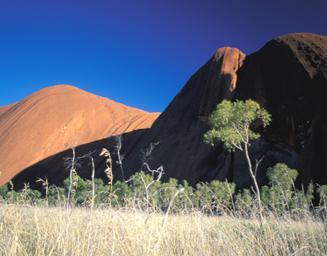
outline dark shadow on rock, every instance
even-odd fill
[[[65,167],[64,160],[67,157],[72,157],[72,149],[67,149],[67,150],[45,159],[24,170],[13,179],[14,187],[16,189],[22,189],[25,183],[29,183],[31,188],[42,190],[41,184],[36,182],[39,178],[43,179],[47,178],[50,185],[62,185],[62,183],[69,175],[69,170]],[[99,155],[104,147],[110,150],[113,160],[113,166],[114,164],[113,172],[115,180],[122,179],[120,168],[117,165],[117,156],[115,148],[117,144],[115,136],[103,139],[76,147],[76,157],[82,156],[91,152],[94,159],[96,172],[95,176],[106,181],[107,179],[104,171],[106,167],[104,157],[100,156]],[[121,155],[126,158],[132,153],[135,146],[148,130],[149,129],[142,129],[127,133],[122,134],[122,146]],[[91,177],[92,168],[88,159],[79,162],[80,165],[77,166],[77,171],[80,176],[84,178],[90,179]]]
[[[123,135],[124,170],[127,177],[140,170],[142,166],[142,154],[152,144],[156,144],[149,160],[150,168],[157,168],[162,164],[165,171],[164,181],[171,177],[181,180],[185,179],[192,185],[202,181],[209,181],[213,179],[228,180],[236,183],[239,188],[250,186],[252,182],[249,176],[245,159],[241,152],[229,153],[220,145],[212,147],[203,143],[203,135],[209,128],[207,122],[208,116],[216,106],[224,99],[242,100],[251,98],[263,105],[272,115],[272,125],[263,134],[262,139],[252,145],[250,153],[255,160],[265,155],[258,171],[258,180],[261,185],[267,183],[266,169],[278,162],[284,162],[300,171],[299,181],[307,184],[310,180],[322,184],[327,184],[327,137],[325,88],[327,84],[327,37],[303,33],[286,35],[268,42],[262,49],[246,57],[239,50],[232,48],[222,48],[202,67],[196,72],[155,122],[150,129],[137,131]],[[72,151],[68,150],[43,161],[27,169],[14,178],[14,184],[20,188],[24,182],[31,182],[34,188],[36,178],[47,176],[52,184],[60,184],[68,174],[63,165],[63,157],[70,156]],[[111,138],[77,147],[77,154],[81,155],[94,150],[98,177],[104,177],[104,159],[97,157],[102,147],[110,148],[114,145]],[[79,171],[82,176],[88,178],[90,174],[90,167],[84,167]],[[119,173],[115,173],[116,177],[120,178]]]

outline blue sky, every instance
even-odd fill
[[[288,0],[281,1],[245,0],[203,0],[199,1],[185,0],[70,0],[0,0],[0,106],[15,102],[35,91],[54,84],[71,84],[96,94],[107,97],[125,104],[151,111],[163,111],[193,73],[210,58],[216,49],[227,45],[239,48],[248,54],[262,47],[264,43],[276,36],[292,32],[309,32],[327,35],[327,0]]]

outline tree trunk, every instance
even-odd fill
[[[76,156],[75,149],[73,146],[72,150],[73,152],[72,163],[70,171],[70,182],[67,201],[68,201],[67,204],[68,202],[67,206],[71,204],[71,196],[73,179],[72,175],[73,177],[73,172],[75,169],[75,160]]]
[[[93,157],[89,157],[91,158],[92,168],[92,173],[91,177],[92,181],[92,195],[91,208],[95,207],[94,206],[95,200],[95,166]]]
[[[262,211],[262,207],[260,191],[259,185],[258,185],[256,177],[254,173],[252,163],[249,155],[248,148],[248,143],[245,143],[244,146],[244,150],[246,158],[248,164],[248,168],[252,179],[254,184],[257,198],[258,202],[259,212],[259,217],[261,223],[263,218]]]

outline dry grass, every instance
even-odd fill
[[[0,255],[75,255],[94,255],[98,256],[105,255],[201,255],[327,255],[327,239],[323,223],[309,219],[302,222],[269,220],[261,227],[256,220],[249,220],[226,217],[209,217],[197,213],[173,216],[166,216],[155,213],[146,213],[134,210],[88,209],[80,209],[48,208],[12,205],[0,205]]]

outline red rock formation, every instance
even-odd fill
[[[220,72],[222,76],[225,76],[230,77],[230,81],[226,82],[229,83],[229,91],[232,92],[236,89],[237,79],[237,72],[239,68],[243,65],[243,62],[245,58],[245,54],[243,53],[239,50],[235,48],[227,47],[223,47],[225,48],[219,48],[215,54],[213,58],[217,61],[221,61],[222,65],[221,66],[221,70]]]
[[[154,123],[150,129],[143,131],[139,135],[125,134],[123,147],[125,174],[130,175],[140,170],[142,163],[140,153],[145,151],[151,143],[159,142],[152,152],[151,159],[147,159],[153,169],[163,164],[166,178],[173,177],[180,180],[186,179],[192,184],[202,181],[209,181],[213,179],[229,180],[234,182],[240,187],[250,186],[251,182],[247,169],[247,165],[243,155],[239,152],[229,153],[220,145],[213,148],[203,143],[203,135],[208,129],[207,118],[216,105],[224,99],[246,99],[251,98],[261,103],[272,115],[272,125],[265,131],[261,140],[251,146],[251,157],[256,158],[265,156],[258,171],[259,184],[267,182],[265,172],[268,167],[278,162],[284,162],[300,171],[300,181],[306,183],[312,180],[317,183],[327,184],[327,123],[325,89],[327,82],[327,37],[302,33],[283,36],[270,41],[260,50],[245,57],[239,50],[231,48],[219,49],[211,59],[193,75],[181,91]],[[20,186],[24,181],[33,181],[47,170],[46,174],[52,183],[60,183],[68,174],[58,174],[63,167],[61,158],[72,153],[67,151],[43,161],[27,169],[15,179]],[[94,149],[100,150],[106,141],[102,141],[78,147],[79,155]],[[105,160],[97,158],[96,164],[99,177],[105,168]],[[90,176],[90,169],[82,166],[81,170],[86,178]],[[111,143],[107,140],[107,146]]]
[[[0,178],[0,184],[5,183],[22,170],[34,164],[43,159],[53,155],[68,148],[110,136],[140,129],[150,127],[159,114],[157,113],[148,113],[144,111],[123,105],[108,99],[97,96],[68,85],[58,85],[41,90],[21,101],[15,104],[0,109],[0,170],[2,174]]]
[[[173,100],[167,108],[159,117],[141,142],[135,147],[134,152],[143,152],[152,142],[160,142],[153,152],[151,164],[156,168],[163,163],[166,173],[166,177],[174,177],[180,179],[186,179],[193,184],[202,179],[211,168],[217,168],[214,162],[207,161],[207,157],[213,151],[211,147],[203,143],[203,135],[207,128],[207,117],[221,100],[232,97],[232,92],[235,88],[237,77],[236,72],[241,67],[246,55],[236,48],[224,47],[226,48],[219,48],[211,59],[193,75],[178,95]],[[139,154],[132,154],[124,161],[128,170],[133,171],[141,166]]]
[[[248,56],[239,72],[239,82],[235,97],[241,99],[252,98],[258,101],[266,107],[272,115],[272,124],[264,137],[275,145],[280,145],[297,155],[293,166],[300,171],[300,180],[306,184],[311,181],[322,184],[327,184],[327,159],[327,135],[326,131],[327,123],[325,91],[327,84],[327,37],[308,33],[296,33],[279,37],[269,42],[257,52]]]
[[[206,120],[208,115],[220,100],[231,96],[231,92],[235,86],[237,69],[241,66],[245,56],[242,52],[234,48],[227,47],[218,49],[212,58],[193,76],[182,90],[155,123],[154,127],[149,131],[145,130],[137,133],[130,133],[123,136],[123,147],[122,152],[125,158],[124,163],[126,171],[126,176],[140,170],[141,162],[140,154],[148,147],[151,142],[160,140],[160,144],[154,152],[153,165],[164,163],[165,170],[168,170],[167,176],[184,177],[193,182],[199,179],[203,175],[198,168],[198,160],[211,151],[210,147],[203,144],[202,134],[206,129],[207,125]],[[43,177],[45,168],[47,170],[46,174],[50,182],[58,184],[67,176],[67,172],[64,172],[63,157],[71,155],[71,151],[68,150],[34,165],[24,171],[15,178],[15,182],[18,187],[22,185],[24,181],[30,182],[34,186],[38,186],[35,183],[36,177]],[[108,148],[114,143],[110,138],[108,139],[82,146],[77,149],[79,155],[86,153],[92,150],[99,150],[104,146]],[[101,176],[104,169],[102,165],[105,163],[94,154],[97,168],[98,175]],[[79,173],[88,178],[89,168],[82,168]],[[118,168],[114,168],[115,173],[115,177],[119,177],[121,173],[117,173]],[[195,161],[189,160],[197,154]]]
[[[152,142],[161,142],[153,152],[151,164],[155,167],[163,164],[167,176],[182,179],[186,179],[193,184],[214,179],[229,179],[241,187],[247,186],[251,183],[244,156],[238,152],[231,154],[223,150],[221,146],[212,148],[203,143],[203,134],[208,129],[206,121],[208,115],[219,102],[224,99],[245,99],[252,98],[264,105],[272,115],[273,122],[270,128],[264,135],[262,140],[254,144],[251,150],[252,158],[258,158],[265,154],[265,159],[261,164],[258,177],[261,184],[266,182],[265,170],[277,162],[284,162],[300,171],[301,182],[307,183],[311,180],[318,183],[327,183],[327,175],[324,171],[327,167],[326,133],[327,121],[327,116],[325,112],[327,108],[324,90],[327,84],[327,37],[311,34],[302,33],[285,35],[269,42],[260,50],[246,57],[236,49],[227,48],[218,50],[214,57],[197,72],[192,77],[168,107],[156,121],[148,133],[135,150],[142,151]],[[132,156],[124,162],[132,171],[137,163],[137,157]],[[236,88],[233,82],[231,73],[237,75]]]
[[[3,107],[0,107],[0,117],[2,114],[3,113],[10,108],[13,104],[9,105]]]

